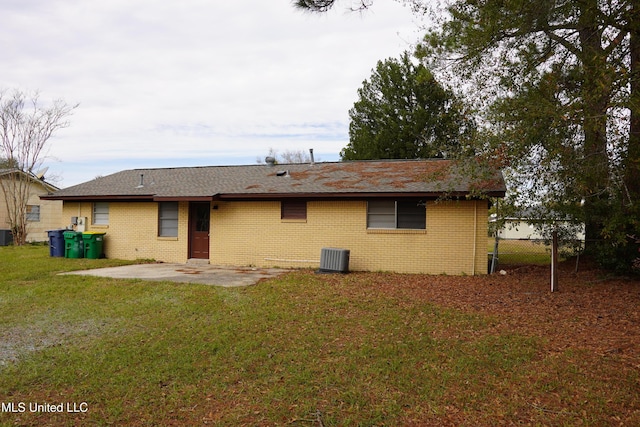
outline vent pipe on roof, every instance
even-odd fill
[[[265,158],[265,161],[268,166],[275,166],[276,162],[276,161],[275,157],[269,156]]]
[[[312,148],[309,149],[310,155],[310,164],[313,165],[315,164],[314,155],[314,149]]]
[[[144,187],[144,174],[140,174],[140,184],[135,188],[140,188]]]

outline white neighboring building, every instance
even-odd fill
[[[498,232],[498,237],[502,239],[525,240],[538,240],[545,239],[545,234],[549,236],[553,225],[546,220],[527,216],[526,213],[519,217],[509,217],[504,219],[504,226]],[[579,224],[579,230],[576,234],[576,240],[584,240],[585,236],[584,224]],[[562,228],[573,224],[568,220],[558,220],[553,223]],[[496,214],[492,214],[490,218],[490,222],[496,222]],[[543,223],[543,230],[540,231],[539,224]],[[545,233],[546,229],[549,232]]]

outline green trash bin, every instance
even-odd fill
[[[103,253],[103,245],[105,232],[94,232],[90,231],[82,233],[82,238],[84,242],[84,257],[91,259],[98,259],[102,257]]]
[[[64,254],[65,258],[83,258],[84,252],[82,233],[71,230],[63,233],[65,245],[65,249]]]

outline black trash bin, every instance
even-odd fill
[[[12,244],[13,242],[13,236],[11,230],[0,229],[0,246],[7,246]]]
[[[49,240],[50,257],[65,257],[65,244],[64,235],[65,229],[58,229],[56,230],[51,230],[47,231]]]

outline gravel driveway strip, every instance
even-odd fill
[[[290,270],[283,269],[246,267],[234,267],[207,265],[200,265],[165,263],[155,263],[153,264],[142,264],[86,270],[61,273],[63,275],[83,275],[127,279],[136,279],[158,281],[170,281],[184,283],[195,283],[213,285],[225,287],[235,287],[252,285],[263,279],[275,277]]]

